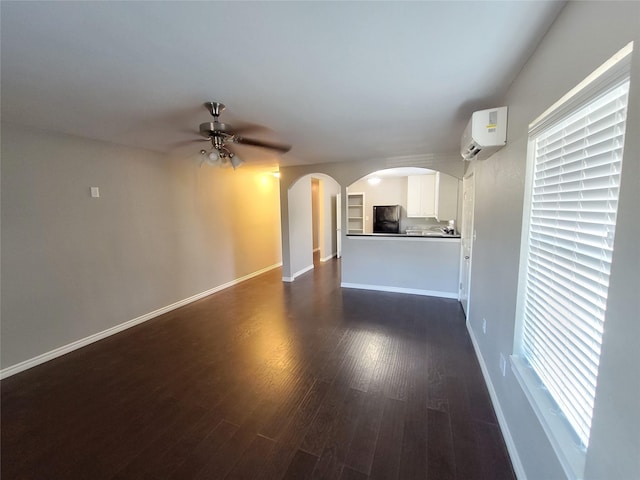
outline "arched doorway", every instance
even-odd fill
[[[320,173],[311,173],[303,176],[294,181],[286,191],[286,216],[289,225],[288,232],[283,232],[283,280],[291,282],[301,275],[314,268],[314,252],[319,262],[325,262],[335,257],[338,251],[338,223],[337,204],[341,189],[340,184],[330,176]],[[282,216],[285,210],[281,205]]]

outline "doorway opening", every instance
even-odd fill
[[[297,277],[314,268],[314,266],[330,260],[338,255],[338,233],[339,225],[337,209],[341,187],[332,177],[324,174],[315,173],[303,176],[293,183],[288,191],[289,251],[291,276],[283,276],[283,281],[292,281]]]
[[[320,243],[321,241],[320,236],[321,223],[324,223],[320,217],[321,216],[320,207],[320,196],[321,180],[311,177],[311,192],[312,226],[312,248],[313,262],[314,266],[320,264]],[[325,211],[321,213],[324,215]]]

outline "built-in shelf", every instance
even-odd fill
[[[357,193],[348,193],[347,198],[347,229],[349,234],[353,234],[364,233],[364,193]]]

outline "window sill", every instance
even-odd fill
[[[553,448],[569,480],[582,480],[584,474],[586,455],[584,447],[580,445],[575,434],[564,417],[541,384],[533,370],[524,360],[516,356],[510,356],[513,373],[522,388]]]

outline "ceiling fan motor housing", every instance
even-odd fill
[[[199,127],[199,131],[201,135],[207,138],[211,137],[217,131],[218,131],[216,127],[217,127],[216,123],[212,122],[204,122],[206,123],[201,123]]]

